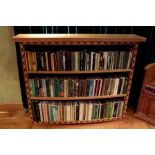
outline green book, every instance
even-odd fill
[[[98,117],[98,111],[99,107],[98,104],[93,104],[92,117],[92,119],[97,119]]]
[[[95,119],[98,119],[99,118],[98,113],[99,115],[99,104],[96,104],[95,113]]]
[[[33,96],[36,96],[35,90],[35,86],[34,79],[32,79],[32,86]]]
[[[58,90],[58,97],[60,97],[60,80],[58,78],[57,82],[58,80],[58,85],[57,88],[58,86],[57,92]]]
[[[92,113],[92,119],[95,119],[95,104],[93,104]]]
[[[124,106],[124,101],[119,101],[121,102],[120,113],[120,117],[122,117]]]
[[[110,102],[109,105],[108,114],[108,118],[111,118],[112,104],[112,102]]]
[[[109,114],[109,102],[107,102],[106,111],[106,118],[108,118]]]
[[[50,121],[51,122],[55,121],[54,120],[54,118],[53,113],[54,115],[53,110],[54,106],[52,105],[50,105],[49,108]]]

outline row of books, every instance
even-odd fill
[[[34,101],[32,104],[33,120],[37,122],[68,122],[87,121],[97,120],[101,119],[122,117],[124,102],[123,100],[110,100],[108,101],[68,101],[70,102],[62,101],[58,102],[52,101],[53,102],[45,101]]]
[[[92,96],[114,95],[121,94],[125,94],[127,90],[128,80],[128,78],[127,77],[119,76],[121,77],[117,77],[97,78],[84,78],[86,79],[80,78],[76,78],[68,79],[55,77],[53,78],[48,77],[46,78],[38,78],[38,77],[31,79],[29,79],[31,94],[32,96],[39,97],[64,97]]]
[[[76,71],[91,70],[89,71],[96,70],[103,70],[122,69],[126,69],[130,68],[130,66],[132,58],[132,52],[126,51],[101,51],[97,52],[89,51],[69,51],[62,50],[54,52],[49,51],[41,52],[37,52],[27,51],[26,54],[26,61],[27,69],[30,71],[69,71],[71,70]]]

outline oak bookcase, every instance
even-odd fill
[[[32,101],[37,100],[57,101],[74,100],[91,100],[106,99],[119,98],[123,98],[124,102],[124,106],[123,113],[122,117],[125,117],[127,106],[132,80],[134,69],[136,58],[138,48],[138,44],[141,42],[145,42],[146,38],[137,35],[131,34],[19,34],[15,36],[14,35],[13,40],[18,43],[19,43],[22,63],[22,65],[27,96],[28,102],[29,111],[32,119],[33,112],[32,114]],[[82,71],[29,71],[26,66],[25,50],[25,46],[30,46],[28,45],[34,46],[32,45],[47,46],[99,46],[103,47],[108,46],[112,47],[115,46],[130,46],[130,50],[132,53],[132,59],[131,64],[129,69],[122,69],[104,70]],[[97,96],[75,97],[32,97],[30,93],[29,76],[32,75],[40,75],[40,74],[45,76],[48,75],[65,75],[67,74],[77,76],[85,74],[87,75],[91,74],[95,75],[102,74],[102,75],[107,74],[117,74],[126,73],[128,78],[128,83],[127,90],[126,94],[112,95]],[[110,121],[120,119],[120,117],[114,117],[116,118],[105,119],[101,119],[89,121],[61,122],[56,122],[52,124],[65,124],[88,123],[99,122]]]

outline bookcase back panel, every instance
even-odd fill
[[[128,51],[134,46],[132,45],[112,45],[114,46],[106,45],[100,45],[96,46],[95,44],[95,46],[91,45],[33,45],[35,44],[29,45],[25,44],[24,46],[26,51],[53,51],[61,50],[74,51],[82,51],[86,50],[89,51],[96,51],[94,52],[101,51]]]

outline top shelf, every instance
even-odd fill
[[[133,34],[19,34],[15,36],[14,35],[13,40],[16,42],[75,42],[73,41],[78,42],[111,42],[128,43],[132,43],[145,42],[147,38],[143,37]]]
[[[104,73],[118,73],[116,72],[120,73],[123,72],[121,73],[126,72],[130,72],[133,70],[131,69],[116,69],[112,70],[100,70],[86,71],[27,71],[28,74],[89,74]]]

